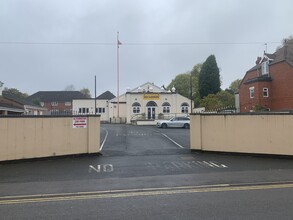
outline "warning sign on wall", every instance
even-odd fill
[[[87,117],[73,117],[73,128],[86,128],[87,126]]]

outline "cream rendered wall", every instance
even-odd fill
[[[66,155],[89,153],[97,153],[100,149],[100,118],[97,116],[87,116],[87,128],[73,128],[73,121],[72,117],[26,117],[0,117],[0,138],[1,142],[0,149],[0,161],[13,160],[31,158],[36,158],[53,156]]]
[[[115,103],[109,102],[109,119],[117,118],[118,114],[117,109],[117,103]],[[119,103],[119,117],[122,118],[126,118],[127,113],[125,112],[127,111],[126,108],[127,107],[125,103],[123,102],[124,103]]]
[[[171,106],[170,111],[170,117],[173,116],[178,115],[176,116],[183,115],[187,115],[182,113],[181,112],[181,104],[185,102],[190,106],[190,100],[187,98],[179,94],[175,93],[159,93],[160,95],[160,100],[152,100],[157,104],[156,111],[156,115],[163,113],[163,109],[162,104],[165,102],[169,102]],[[145,94],[141,93],[126,93],[126,103],[127,101],[126,111],[127,123],[130,123],[132,118],[137,114],[133,114],[133,110],[132,103],[137,102],[141,104],[141,110],[140,114],[144,113],[147,114],[147,109],[146,105],[151,100],[144,100],[143,95]]]
[[[114,98],[110,100],[109,101],[109,120],[111,119],[111,120],[118,117],[118,109],[117,111],[118,104],[118,100],[116,96],[115,98]],[[124,120],[127,116],[126,96],[126,95],[127,94],[123,94],[119,96],[119,118],[124,118]]]
[[[132,105],[135,101],[136,102],[140,103],[141,107],[140,114],[146,113],[146,109],[143,101],[143,96],[140,94],[135,94],[127,93],[126,96],[126,103],[127,101],[126,111],[127,123],[131,123],[132,118],[136,115],[138,115],[133,113],[133,109]]]
[[[191,127],[190,131],[191,143],[191,149],[196,149],[200,150],[229,152],[246,153],[274,154],[285,155],[293,155],[293,115],[287,114],[264,114],[260,115],[191,115]]]

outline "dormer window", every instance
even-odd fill
[[[261,64],[262,70],[262,75],[268,75],[269,73],[269,61],[266,61]]]

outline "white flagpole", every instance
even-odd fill
[[[117,32],[117,116],[119,119],[119,32]]]

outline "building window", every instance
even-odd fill
[[[58,102],[51,102],[51,106],[58,106]]]
[[[44,102],[40,102],[40,106],[44,107]]]
[[[89,108],[79,108],[79,114],[88,114],[89,112]]]
[[[254,87],[250,87],[249,89],[250,93],[250,98],[254,98],[254,91],[255,93]]]
[[[170,103],[166,102],[162,104],[163,109],[163,113],[170,113]]]
[[[269,74],[269,61],[266,61],[261,64],[262,68],[262,75],[266,75]]]
[[[135,114],[139,114],[140,113],[140,109],[141,105],[137,102],[136,102],[132,104],[133,112]]]
[[[269,97],[269,92],[268,88],[263,88],[263,97]]]
[[[101,113],[105,113],[105,108],[96,108],[96,113],[103,114]]]
[[[189,111],[188,112],[189,106],[187,103],[182,103],[181,108],[181,113],[188,113]]]
[[[65,102],[65,106],[71,106],[71,102]]]
[[[51,111],[51,115],[59,115],[59,110],[57,109],[52,109]]]

